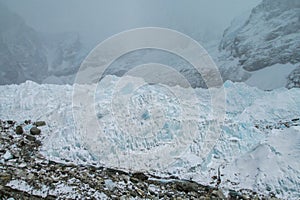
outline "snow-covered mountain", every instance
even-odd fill
[[[299,52],[300,44],[300,12],[299,1],[295,0],[279,1],[265,0],[253,9],[237,17],[232,22],[230,27],[226,29],[220,42],[205,44],[207,50],[218,66],[221,74],[224,81],[229,80],[241,82],[245,81],[248,85],[258,87],[265,90],[270,90],[282,87],[299,87],[300,83],[299,71],[300,65],[300,56]],[[150,62],[156,62],[171,66],[185,77],[193,87],[206,87],[205,83],[200,74],[188,63],[174,55],[159,51],[147,50],[128,53],[117,60],[107,69],[106,74],[121,76],[138,65]]]
[[[12,13],[4,6],[0,4],[0,71],[1,69],[0,76],[0,84],[22,83],[26,80],[34,80],[40,83],[45,77],[45,71],[47,71],[47,59],[43,45],[39,39],[38,33],[31,28],[32,27],[27,26],[23,19],[17,15]]]
[[[225,32],[219,45],[216,43],[207,49],[219,68],[222,75],[223,80],[243,81],[252,86],[256,86],[262,89],[269,90],[284,86],[291,88],[300,86],[300,57],[299,53],[300,43],[300,12],[299,1],[295,0],[279,1],[264,0],[252,10],[236,18]],[[38,33],[26,24],[22,18],[12,13],[4,6],[0,5],[2,16],[0,22],[1,30],[0,35],[1,39],[0,58],[1,77],[0,84],[20,83],[26,80],[32,80],[41,83],[54,83],[58,84],[73,83],[78,67],[88,52],[84,47],[77,33],[45,34]],[[174,55],[159,51],[144,50],[126,54],[112,64],[106,72],[106,74],[122,75],[138,65],[150,62],[156,62],[171,66],[182,74],[190,83],[194,87],[206,87],[201,75],[188,63]]]
[[[80,41],[78,34],[74,33],[69,33],[51,34],[53,35],[39,33],[29,26],[26,23],[21,17],[11,12],[8,8],[1,4],[0,5],[0,71],[0,84],[6,84],[21,83],[27,80],[32,80],[39,83],[46,82],[64,83],[65,82],[72,83],[72,80],[69,80],[63,76],[73,75],[79,67],[81,61],[86,53]]]
[[[130,52],[122,56],[113,62],[105,72],[105,75],[113,75],[122,76],[129,71],[134,68],[146,63],[159,63],[163,65],[168,66],[176,71],[182,75],[185,79],[189,81],[189,84],[193,87],[206,87],[205,83],[198,71],[188,62],[182,58],[174,54],[165,51],[153,49],[145,49],[141,50]],[[175,78],[173,74],[170,74],[170,70],[163,74],[163,69],[147,68],[147,72],[145,68],[144,71],[139,73],[143,78],[147,76],[151,77],[151,74],[159,74],[152,71],[158,70],[162,73],[161,77],[166,79],[171,80],[170,86],[172,81],[174,86],[176,84],[180,85],[180,81]]]
[[[74,75],[77,71],[82,61],[86,55],[87,51],[81,41],[78,33],[69,32],[67,33],[49,34],[45,34],[41,37],[46,50],[47,59],[48,63],[48,77],[42,83],[66,84],[64,83],[73,84]]]
[[[281,85],[290,88],[299,86],[299,82],[300,78],[298,73],[300,65],[300,2],[297,0],[288,0],[284,1],[278,0],[264,0],[250,12],[238,17],[234,20],[229,28],[225,30],[222,40],[219,46],[220,51],[222,51],[222,56],[221,60],[235,60],[228,65],[236,65],[236,71],[242,71],[246,75],[241,80],[245,80],[252,75],[254,80],[250,80],[250,85],[254,85],[258,81],[255,85],[265,89],[272,89],[272,83],[276,85],[275,77],[278,77],[276,72],[283,77],[284,81]],[[284,70],[277,70],[278,66],[287,65]],[[226,67],[230,69],[225,76],[232,72],[233,67]],[[257,79],[266,79],[260,84],[261,80]],[[238,68],[243,68],[245,71]],[[277,67],[272,66],[277,65]]]

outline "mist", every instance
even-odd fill
[[[225,1],[219,0],[193,0],[189,1],[171,0],[160,1],[156,0],[149,1],[145,0],[130,0],[126,1],[114,0],[107,1],[101,0],[91,0],[87,1],[79,0],[47,0],[43,1],[37,0],[29,0],[25,1],[13,0],[0,0],[10,9],[25,19],[26,23],[37,31],[44,33],[73,32],[77,32],[81,37],[82,42],[88,46],[92,46],[112,35],[122,31],[134,28],[148,26],[156,26],[170,28],[180,31],[190,36],[199,41],[205,42],[218,39],[222,34],[225,28],[229,26],[232,19],[242,13],[251,9],[257,5],[261,0],[229,0]]]

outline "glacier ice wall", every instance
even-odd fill
[[[241,83],[224,82],[224,86],[226,93],[226,117],[224,122],[221,126],[221,134],[214,146],[207,147],[203,142],[206,136],[210,133],[209,126],[214,120],[211,110],[210,93],[205,89],[196,89],[173,87],[180,99],[164,90],[160,85],[148,85],[132,91],[129,78],[120,95],[130,95],[130,103],[126,109],[116,106],[121,103],[122,99],[114,99],[114,88],[120,78],[113,76],[107,76],[98,87],[95,96],[95,104],[91,105],[95,110],[98,126],[107,134],[108,138],[98,138],[96,131],[93,139],[98,146],[96,148],[85,142],[84,130],[74,124],[73,109],[81,109],[72,107],[72,97],[73,87],[69,85],[41,85],[28,81],[20,85],[8,85],[0,86],[0,119],[13,119],[21,122],[26,119],[39,120],[45,120],[48,124],[43,129],[43,144],[42,153],[50,159],[61,161],[71,161],[77,163],[97,163],[126,169],[130,169],[151,170],[155,173],[169,172],[184,178],[191,178],[202,183],[208,184],[211,180],[211,176],[217,175],[218,171],[223,174],[221,186],[225,188],[247,188],[263,192],[273,192],[277,195],[296,199],[299,195],[300,173],[299,168],[300,148],[300,126],[282,127],[271,129],[265,127],[276,125],[281,121],[289,121],[300,117],[300,89],[294,89],[288,90],[284,88],[278,89],[268,92],[253,88]],[[151,151],[163,153],[158,155],[164,157],[168,160],[173,155],[177,156],[161,169],[155,157],[142,157],[143,153]],[[109,150],[110,154],[104,157],[99,150],[104,147],[98,142],[104,139],[108,139],[115,145]],[[185,146],[172,146],[172,141],[181,138],[180,142],[189,141]],[[183,110],[187,110],[190,114],[188,119],[178,120]],[[116,108],[123,112],[124,116],[115,117]],[[133,163],[134,159],[129,155],[140,156],[139,163]],[[194,137],[187,140],[182,139],[183,134]],[[127,111],[132,118],[124,119]],[[197,95],[196,101],[189,94]],[[88,90],[88,85],[80,86]],[[181,123],[185,120],[189,120],[189,123]],[[153,116],[159,118],[154,121]],[[174,151],[167,151],[170,147]],[[186,124],[193,125],[188,128]],[[190,130],[190,134],[185,133]]]

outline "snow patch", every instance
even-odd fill
[[[288,79],[287,81],[288,76],[296,67],[297,66],[289,63],[287,64],[276,64],[251,73],[251,77],[246,81],[244,82],[250,86],[254,86],[259,88],[263,90],[271,90],[286,86]]]

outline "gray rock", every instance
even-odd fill
[[[178,181],[176,184],[176,188],[177,190],[186,192],[186,193],[194,191],[197,191],[198,187],[198,184],[197,184],[193,182],[184,182]]]
[[[28,180],[32,180],[34,178],[34,174],[33,173],[29,173],[27,176],[27,177]]]
[[[23,122],[27,125],[31,123],[31,120],[26,120]]]
[[[7,120],[7,124],[13,125],[15,122],[12,120]]]
[[[36,127],[32,127],[30,130],[30,133],[33,135],[40,135],[41,131],[41,130]]]
[[[226,199],[226,198],[222,191],[220,189],[218,190],[214,190],[212,193],[212,194],[221,199]]]
[[[6,183],[10,181],[12,179],[12,175],[9,173],[1,173],[0,175],[0,179],[2,183]]]
[[[41,126],[45,126],[46,124],[46,122],[44,121],[36,121],[33,125],[37,126],[37,127]]]
[[[286,87],[289,89],[294,88],[300,88],[300,64],[296,69],[291,72],[291,74],[289,74],[287,83]]]
[[[36,141],[36,138],[34,136],[30,135],[26,135],[25,138],[30,141]]]
[[[136,172],[132,174],[132,177],[136,178],[142,181],[148,180],[148,175],[147,177],[144,173],[140,172]]]
[[[288,0],[284,1],[280,0],[263,0],[261,4],[254,8],[250,14],[243,23],[233,23],[229,28],[225,30],[223,38],[218,48],[229,55],[226,59],[233,58],[239,58],[239,65],[248,71],[255,71],[278,63],[282,64],[291,63],[295,64],[300,62],[300,11],[300,0]]]
[[[24,133],[22,126],[17,126],[15,130],[15,133],[19,135]]]

